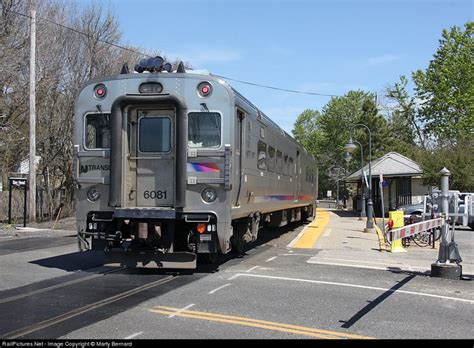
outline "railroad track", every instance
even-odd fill
[[[176,287],[182,286],[178,279],[184,280],[182,275],[157,274],[137,274],[133,277],[134,270],[121,267],[116,269],[97,273],[76,279],[0,299],[0,311],[3,315],[0,319],[0,339],[48,338],[56,338],[77,328],[73,325],[68,326],[67,321],[85,314],[90,314],[99,309],[112,304],[114,309],[105,312],[120,312],[148,298],[144,296],[136,296],[149,290],[154,290],[170,282],[175,282]],[[200,277],[187,277],[185,283]],[[126,306],[122,303],[132,299],[130,306]],[[168,289],[162,289],[164,293]],[[81,326],[85,326],[83,321]]]

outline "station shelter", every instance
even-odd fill
[[[399,207],[405,205],[423,203],[423,197],[430,192],[430,187],[423,185],[421,166],[415,161],[396,152],[390,152],[371,162],[372,190],[372,196],[374,212],[376,216],[381,216],[382,212],[380,182],[380,174],[382,174],[383,181],[382,184],[384,204],[384,209],[387,215],[389,211],[395,210]],[[353,210],[360,212],[362,207],[362,193],[365,192],[367,204],[368,192],[367,186],[363,192],[363,183],[362,170],[360,169],[346,177],[346,183],[351,185],[355,194],[353,197]],[[363,169],[368,181],[369,179],[369,166],[367,163]]]

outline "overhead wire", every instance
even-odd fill
[[[331,97],[337,97],[340,95],[330,94],[325,94],[321,93],[287,89],[273,86],[265,85],[224,76],[220,75],[212,74],[214,76],[227,80],[234,81],[240,83],[268,89],[276,90],[281,91],[292,93],[309,95]],[[48,22],[48,23],[56,25],[64,29],[69,30],[76,33],[87,37],[91,37],[91,36],[77,29],[56,22],[46,18],[37,16],[36,19]],[[151,58],[152,56],[142,52],[105,40],[97,39],[97,41],[110,45],[117,48],[138,54],[147,57]],[[31,19],[29,15],[10,9],[9,12]]]

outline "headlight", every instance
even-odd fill
[[[433,204],[432,207],[433,210],[437,211],[439,207],[438,204]]]
[[[211,188],[207,188],[202,191],[201,196],[204,202],[211,203],[215,201],[217,197],[217,193],[215,189]]]
[[[87,197],[89,201],[93,202],[97,201],[100,197],[100,191],[98,187],[97,186],[93,186],[89,188],[87,192]]]

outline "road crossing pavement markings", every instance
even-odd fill
[[[207,293],[209,294],[213,294],[218,291],[226,287],[231,285],[231,283],[228,283],[215,289]]]
[[[325,228],[329,222],[329,212],[323,209],[318,208],[317,211],[316,217],[310,224],[306,226],[303,230],[293,241],[288,244],[288,247],[295,248],[303,248],[310,249],[315,245]]]
[[[319,329],[290,324],[267,321],[238,316],[226,315],[222,314],[198,311],[192,311],[164,306],[157,306],[150,310],[151,312],[166,315],[174,314],[174,316],[196,319],[229,324],[239,325],[288,333],[323,339],[372,339],[373,337],[359,335],[335,331]]]
[[[185,307],[180,309],[176,309],[176,312],[175,312],[170,315],[169,314],[169,318],[171,318],[175,317],[175,316],[180,314],[180,313],[185,311],[189,309],[195,305],[196,304],[191,304]]]
[[[142,334],[144,332],[142,331],[135,333],[124,338],[124,339],[129,340],[127,339],[132,339]]]
[[[416,272],[416,271],[420,272],[427,271],[427,269],[422,267],[415,267],[407,265],[396,265],[392,264],[383,266],[375,266],[358,264],[354,263],[352,264],[336,262],[328,261],[324,261],[317,258],[311,258],[305,262],[310,264],[314,264],[334,266],[347,267],[354,268],[369,269],[387,271],[401,271],[405,270],[411,272]]]
[[[409,291],[405,290],[396,290],[388,288],[374,287],[370,286],[336,282],[320,281],[316,280],[295,278],[274,276],[254,274],[243,273],[239,273],[234,275],[233,279],[240,277],[250,277],[271,279],[298,282],[312,283],[316,284],[331,285],[337,286],[358,288],[365,289],[388,292],[398,293],[428,297],[450,300],[474,304],[474,300],[460,298],[426,293]]]

